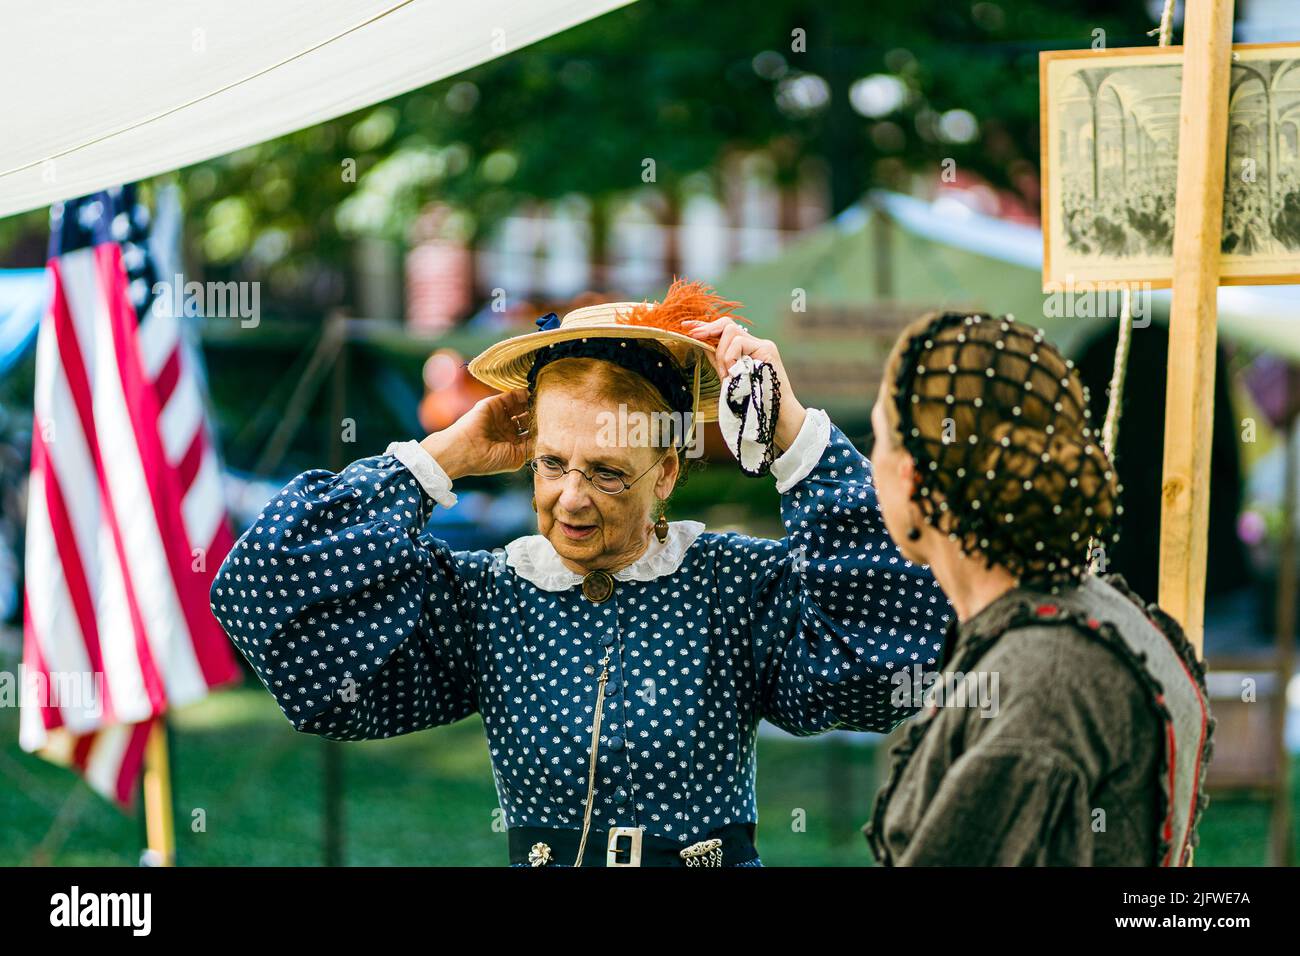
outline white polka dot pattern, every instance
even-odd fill
[[[543,591],[517,575],[498,552],[455,552],[423,531],[434,502],[400,460],[388,454],[357,460],[337,474],[318,469],[302,473],[277,494],[224,560],[211,589],[211,609],[297,730],[337,740],[386,738],[482,714],[499,798],[508,825],[581,827],[599,663],[608,646],[611,661],[601,730],[593,827],[644,826],[651,833],[688,842],[728,822],[755,822],[755,737],[762,717],[798,736],[839,728],[887,732],[909,713],[890,704],[895,668],[935,664],[949,614],[948,604],[927,570],[903,559],[883,530],[868,462],[836,427],[813,471],[782,495],[783,540],[704,531],[675,571],[649,581],[621,581],[608,602],[592,605],[578,589]]]

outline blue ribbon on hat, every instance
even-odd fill
[[[658,390],[672,411],[690,413],[694,411],[692,391],[687,383],[685,370],[667,349],[656,343],[637,343],[629,339],[597,337],[554,342],[535,350],[527,378],[527,386],[530,391],[534,389],[537,375],[545,365],[562,358],[588,357],[612,362],[640,375]],[[539,330],[560,329],[560,322],[554,312],[536,319]]]

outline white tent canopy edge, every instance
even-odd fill
[[[52,0],[12,8],[0,37],[0,217],[191,165],[325,121],[461,72],[621,6],[631,0],[361,0],[200,0],[184,4],[165,0]]]

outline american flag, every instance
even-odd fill
[[[148,246],[149,216],[128,185],[52,206],[49,269],[53,297],[38,334],[25,564],[23,683],[20,742],[23,749],[76,769],[92,788],[125,809],[132,809],[147,739],[155,720],[169,708],[193,702],[239,674],[228,641],[209,611],[208,593],[213,576],[233,543],[224,508],[219,463],[208,434],[201,389],[174,308],[153,307],[164,296]]]

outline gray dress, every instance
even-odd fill
[[[1145,607],[1117,575],[1085,578],[1081,585],[1055,595],[1017,587],[953,630],[940,667],[944,678],[929,684],[929,675],[899,676],[897,686],[902,695],[928,694],[922,714],[907,724],[891,755],[891,771],[864,832],[878,860],[887,865],[1176,865],[1190,862],[1197,820],[1206,802],[1202,790],[1212,731],[1202,668],[1175,622],[1153,605]]]

